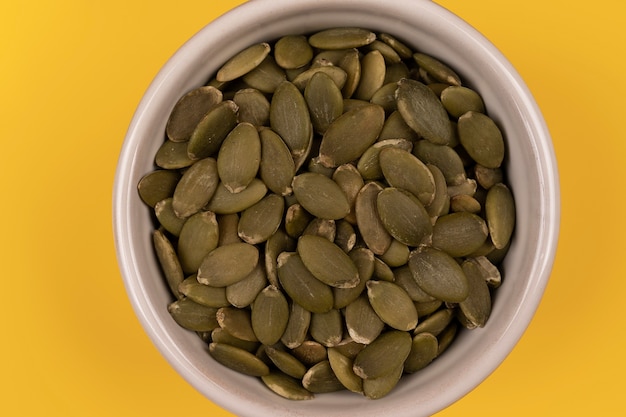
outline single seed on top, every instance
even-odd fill
[[[376,40],[376,34],[368,30],[359,28],[348,27],[344,28],[333,28],[317,32],[309,37],[309,44],[315,48],[335,50],[340,49],[358,48],[369,44]]]
[[[271,49],[268,43],[263,42],[258,44],[252,45],[238,53],[226,62],[218,71],[216,75],[217,81],[224,82],[233,80],[246,74],[252,70],[260,64],[270,52]]]

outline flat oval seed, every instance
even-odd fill
[[[356,286],[359,281],[359,275],[356,267],[348,255],[340,248],[335,244],[322,237],[311,235],[305,235],[299,238],[297,245],[297,250],[306,268],[318,279],[328,285],[339,288],[351,288]]]
[[[324,346],[329,347],[336,346],[342,341],[344,329],[343,326],[343,319],[340,311],[336,309],[332,309],[324,313],[314,313],[312,314],[309,332],[312,338]]]
[[[258,342],[256,335],[253,330],[251,320],[251,314],[249,309],[241,309],[233,307],[223,307],[217,310],[216,317],[219,326],[234,336],[245,341]]]
[[[230,304],[226,297],[226,292],[225,288],[221,288],[204,285],[199,283],[195,274],[194,274],[183,281],[179,286],[179,290],[184,296],[197,303],[209,307],[217,308],[229,306]]]
[[[271,49],[268,43],[263,42],[248,47],[238,53],[227,61],[216,73],[216,80],[222,82],[230,81],[245,75],[259,65],[268,55]]]
[[[363,380],[355,374],[352,368],[353,364],[353,360],[341,353],[338,349],[333,347],[328,349],[328,357],[329,363],[333,372],[337,378],[344,386],[344,387],[350,391],[358,393],[362,393],[363,389]]]
[[[480,272],[487,283],[491,288],[496,288],[500,286],[502,281],[502,277],[500,272],[498,268],[485,256],[479,256],[472,258],[468,259],[468,261],[475,263]]]
[[[209,353],[216,361],[227,367],[245,375],[256,376],[264,376],[269,375],[270,371],[267,365],[253,354],[245,350],[223,343],[209,343]]]
[[[410,79],[403,79],[398,82],[398,88],[396,93],[397,105],[398,110],[407,124],[419,135],[434,144],[445,145],[451,142],[453,134],[452,129],[448,115],[440,100],[431,89],[418,81]]]
[[[433,313],[419,323],[414,331],[414,335],[421,333],[428,333],[435,336],[439,335],[450,323],[455,318],[456,310],[451,308],[444,308]]]
[[[238,106],[231,100],[227,100],[221,102],[212,108],[202,119],[197,125],[190,137],[187,150],[188,156],[192,159],[199,159],[209,157],[216,153],[229,132],[234,128],[237,122],[237,118]]]
[[[380,256],[380,259],[391,268],[399,267],[404,265],[407,263],[410,252],[408,245],[402,243],[394,239],[388,250]]]
[[[208,112],[213,107],[222,101],[223,95],[219,89],[211,86],[203,86],[192,90],[181,97],[175,105],[168,119],[166,127],[166,133],[169,139],[175,142],[184,142],[188,140],[199,122]]]
[[[304,91],[304,96],[310,111],[313,127],[317,133],[322,134],[326,131],[331,123],[343,113],[343,97],[340,89],[332,79],[326,74],[322,72],[318,72],[311,77]]]
[[[397,82],[393,82],[385,83],[385,80],[383,80],[383,85],[377,90],[373,93],[370,99],[371,103],[379,105],[384,109],[387,114],[389,114],[397,110],[397,108],[395,96],[395,92],[397,88]]]
[[[311,61],[313,57],[313,50],[305,36],[299,35],[288,35],[280,38],[276,43],[274,47],[274,56],[277,64],[281,67],[287,69],[293,69],[303,67]]]
[[[396,369],[402,365],[410,353],[412,342],[412,338],[408,332],[396,330],[391,330],[382,334],[374,341],[358,353],[354,360],[353,369],[355,374],[365,379],[377,378],[387,374],[393,369]]]
[[[386,33],[380,33],[379,36],[380,40],[384,42],[393,48],[398,54],[402,59],[408,59],[412,57],[413,51],[409,47],[399,40],[391,35]]]
[[[314,218],[308,225],[303,232],[302,235],[313,235],[323,237],[331,242],[335,242],[336,230],[336,225],[335,220],[324,219],[318,218]]]
[[[346,327],[350,336],[356,343],[369,344],[375,340],[384,329],[385,324],[372,307],[366,295],[364,293],[345,307],[345,317]]]
[[[390,186],[403,189],[410,192],[418,198],[423,205],[427,206],[433,201],[435,193],[435,182],[432,173],[422,161],[406,150],[392,147],[387,149],[381,150],[379,157],[379,163],[382,174]]]
[[[208,203],[213,196],[218,186],[219,180],[216,160],[210,157],[201,160],[195,163],[188,169],[187,169],[178,183],[174,191],[172,204],[175,212],[179,217],[184,218],[188,217],[197,212]]]
[[[266,277],[265,269],[262,263],[260,261],[250,274],[241,280],[233,284],[228,285],[225,289],[225,294],[228,301],[232,306],[239,308],[243,308],[247,307],[253,303],[259,293],[268,285],[268,281]]]
[[[295,85],[288,81],[284,81],[277,88],[271,101],[270,110],[270,123],[271,127],[284,141],[291,151],[297,169],[304,163],[312,145],[312,140],[313,130],[310,116],[306,102],[302,94]]]
[[[138,183],[138,192],[141,199],[144,203],[151,207],[155,207],[158,202],[163,200],[172,196],[179,181],[182,176],[176,171],[166,170],[155,170],[143,176]]]
[[[284,198],[275,194],[269,194],[257,203],[242,212],[238,226],[238,234],[242,240],[250,244],[256,244],[264,242],[278,230],[283,219],[284,207]]]
[[[280,136],[268,128],[263,128],[259,133],[261,144],[261,157],[259,169],[259,175],[268,188],[273,192],[280,195],[287,195],[292,192],[291,183],[295,174],[295,165],[289,149]]]
[[[216,314],[217,309],[205,306],[197,303],[187,298],[183,298],[168,305],[168,311],[175,322],[182,327],[189,330],[202,332],[205,331],[210,331],[217,327]]]
[[[460,86],[461,82],[460,77],[448,66],[434,57],[421,53],[415,53],[413,57],[416,63],[422,68],[431,76],[443,83]]]
[[[211,331],[210,338],[210,342],[222,343],[230,345],[235,347],[240,348],[252,353],[256,351],[260,347],[259,342],[247,341],[237,338],[229,333],[225,330],[220,327],[217,327]]]
[[[394,389],[403,374],[404,366],[400,364],[400,366],[384,375],[377,378],[372,378],[363,380],[363,392],[366,397],[370,399],[379,399],[385,396]]]
[[[420,333],[413,338],[411,351],[405,362],[404,369],[405,373],[414,373],[424,368],[432,362],[437,356],[439,347],[437,338],[433,335],[429,333]]]
[[[454,86],[454,85],[445,88],[441,93],[441,99],[442,103],[450,115],[457,118],[469,111],[473,111],[483,113],[485,112],[484,102],[477,92],[464,86]]]
[[[303,387],[313,393],[324,393],[340,391],[346,389],[337,378],[332,369],[328,360],[324,360],[312,366],[306,373],[302,380]]]
[[[249,123],[255,126],[266,126],[269,122],[270,103],[262,92],[253,88],[244,88],[236,92],[233,97],[233,102],[239,107],[238,116],[238,123]]]
[[[460,212],[456,213],[452,213],[439,217],[433,227],[432,246],[446,252],[453,257],[463,257],[471,254],[483,245],[487,238],[489,232],[485,221],[478,215],[467,212]]]
[[[333,82],[337,88],[341,90],[344,86],[347,78],[347,74],[342,68],[331,65],[324,65],[326,66],[313,67],[299,74],[292,82],[300,91],[304,91],[309,82],[314,75],[318,73],[322,73],[328,76]]]
[[[407,264],[394,270],[393,269],[394,283],[404,289],[412,300],[417,303],[424,302],[430,302],[434,300],[434,297],[424,292],[417,284]],[[422,315],[418,310],[418,317]],[[418,327],[422,324],[420,323]]]
[[[499,168],[488,168],[483,166],[477,163],[474,168],[474,172],[476,180],[480,186],[487,190],[491,188],[495,184],[503,182],[504,178],[503,175],[503,171]]]
[[[488,168],[498,168],[501,164],[504,158],[505,148],[502,133],[494,121],[489,117],[481,113],[470,111],[459,117],[458,128],[459,139],[463,147],[475,162]]]
[[[383,322],[394,329],[406,331],[414,329],[418,322],[418,315],[412,300],[406,292],[399,286],[391,282],[371,280],[367,284],[367,295],[370,303],[373,309]]]
[[[172,198],[167,198],[160,201],[154,206],[155,217],[156,216],[159,223],[163,228],[174,236],[179,236],[186,219],[177,216],[173,209]]]
[[[381,53],[384,58],[387,65],[391,65],[399,63],[402,59],[396,50],[388,44],[380,40],[376,40],[368,45],[367,44],[366,50],[371,51],[375,50]]]
[[[470,261],[463,261],[462,268],[468,280],[469,286],[469,294],[467,298],[459,303],[460,314],[462,315],[465,326],[469,328],[484,327],[491,313],[492,304],[491,301],[491,294],[488,286],[481,272],[476,264]]]
[[[368,30],[359,28],[345,27],[347,28],[333,28],[320,31],[310,36],[308,40],[310,45],[315,48],[332,50],[343,49],[358,48],[369,44],[376,40],[376,34]]]
[[[242,80],[245,85],[249,87],[254,88],[266,94],[273,94],[278,86],[285,81],[287,77],[284,70],[277,65],[272,55],[268,55],[258,66],[243,76]]]
[[[314,394],[306,390],[301,384],[299,380],[278,372],[271,372],[267,375],[261,376],[262,381],[270,390],[284,398],[291,400],[309,400],[314,398]]]
[[[178,299],[182,298],[182,295],[179,291],[179,285],[184,279],[184,274],[173,245],[163,232],[158,229],[153,232],[153,244],[157,258],[172,294]]]
[[[259,254],[258,250],[255,246],[245,243],[234,243],[227,245],[218,247],[209,253],[204,259],[198,270],[198,281],[203,284],[219,287],[224,287],[235,283],[242,280],[251,273],[259,261]]]
[[[377,197],[377,209],[382,223],[391,236],[400,242],[409,246],[418,246],[426,241],[432,234],[432,226],[429,215],[424,207],[417,198],[399,189],[393,187],[389,187],[380,192]]]
[[[273,345],[279,342],[287,326],[289,315],[289,306],[287,300],[281,291],[272,284],[260,292],[252,305],[251,318],[252,327],[256,336],[260,342],[268,346]]]
[[[383,172],[380,165],[380,161],[379,157],[382,150],[388,148],[398,148],[410,152],[413,146],[412,142],[405,139],[385,139],[376,142],[365,151],[357,163],[357,168],[364,180],[377,180],[383,178]]]
[[[450,198],[448,194],[446,180],[444,175],[440,169],[434,165],[430,164],[426,165],[433,175],[433,178],[435,182],[435,193],[432,201],[426,208],[427,211],[434,223],[437,217],[448,212],[450,205]]]
[[[301,205],[314,216],[325,219],[340,219],[346,216],[350,210],[350,205],[346,196],[338,185],[331,179],[319,173],[307,172],[294,177],[292,186],[294,194]]]
[[[217,170],[222,183],[231,193],[237,193],[245,189],[256,176],[258,171],[261,157],[261,142],[256,128],[252,124],[246,123],[240,123],[230,132],[223,142],[217,157]]]
[[[155,156],[155,164],[160,167],[166,169],[178,169],[185,168],[193,164],[195,161],[189,158],[187,150],[188,144],[187,142],[175,142],[167,139],[158,150]]]
[[[369,52],[361,59],[361,76],[359,84],[354,94],[355,98],[363,100],[370,100],[376,91],[377,91],[383,86],[385,78],[386,66],[384,56],[377,50]]]
[[[307,370],[307,369],[299,360],[289,353],[284,351],[279,350],[268,345],[265,350],[266,354],[278,369],[293,378],[302,379]]]
[[[375,257],[371,250],[363,247],[356,248],[349,252],[350,259],[352,260],[357,268],[359,276],[359,283],[353,288],[332,288],[334,299],[334,303],[333,307],[337,309],[341,309],[347,306],[359,297],[365,288],[367,281],[372,278],[375,268]]]
[[[305,309],[311,312],[322,313],[326,312],[333,308],[333,294],[331,288],[326,284],[320,281],[306,268],[299,255],[296,253],[285,252],[278,256],[278,263],[277,270],[280,283],[283,289],[294,301]]]
[[[188,218],[183,226],[178,240],[177,251],[180,262],[184,272],[189,274],[197,272],[205,256],[210,252],[217,247],[219,236],[218,224],[214,213],[207,211],[201,211]]]
[[[443,174],[448,185],[451,186],[462,184],[467,179],[463,162],[457,152],[451,147],[443,145],[436,145],[424,140],[420,140],[414,144],[413,150],[413,154],[423,162],[427,164],[435,165]]]
[[[399,112],[396,110],[389,115],[385,121],[385,122],[379,136],[378,141],[389,139],[403,138],[412,142],[416,142],[418,138],[416,132],[411,129],[406,123]]]
[[[364,185],[364,181],[357,168],[351,164],[343,164],[336,168],[333,173],[332,178],[339,186],[346,196],[350,205],[350,212],[344,219],[352,224],[356,224],[355,209],[355,205],[356,197],[358,193]]]
[[[293,349],[301,345],[306,340],[311,320],[311,312],[296,302],[292,302],[290,308],[290,314],[286,329],[281,338],[281,342],[289,349]]]
[[[218,214],[231,214],[241,212],[259,202],[267,194],[267,186],[259,179],[255,177],[245,189],[238,193],[231,193],[221,182],[217,187],[213,196],[205,207],[206,210],[212,211]]]
[[[418,285],[428,294],[442,301],[446,302],[457,303],[462,301],[469,295],[469,286],[467,280],[463,271],[454,258],[442,251],[428,247],[422,247],[411,253],[409,260],[409,267]]]
[[[499,183],[490,188],[487,194],[487,198],[485,204],[485,213],[491,239],[494,245],[498,249],[502,249],[506,247],[511,239],[515,225],[516,218],[515,205],[512,193],[506,185]]]
[[[327,360],[327,348],[315,341],[311,340],[305,340],[301,345],[291,351],[302,363],[308,366],[312,366],[325,360]]]
[[[372,252],[377,255],[382,255],[387,251],[393,239],[383,224],[378,214],[377,203],[378,194],[384,189],[377,182],[370,182],[363,186],[357,195],[355,203],[355,212],[358,228],[365,243]]]
[[[357,49],[348,50],[337,65],[345,71],[347,75],[346,80],[342,89],[342,94],[344,98],[348,98],[352,97],[360,82],[361,76],[361,67],[360,54]]]
[[[373,104],[369,104],[364,106],[356,108],[345,113],[336,119],[328,128],[323,136],[320,148],[319,158],[321,163],[328,167],[335,167],[350,162],[359,158],[367,148],[375,142],[381,130],[384,123],[385,112],[382,107]]]

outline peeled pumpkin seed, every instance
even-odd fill
[[[402,376],[404,369],[404,365],[401,365],[386,374],[376,378],[363,379],[363,394],[370,399],[379,399],[390,393],[397,384]]]
[[[396,95],[398,110],[407,124],[420,136],[434,144],[441,145],[446,145],[450,143],[453,133],[447,112],[434,92],[425,85],[418,81],[410,79],[403,79],[398,82],[398,87]]]
[[[393,282],[395,277],[391,268],[383,261],[379,257],[375,257],[374,262],[374,278],[377,280],[385,281],[389,282]]]
[[[183,298],[168,305],[167,309],[174,321],[181,326],[189,330],[202,332],[203,331],[210,331],[217,327],[216,314],[217,309],[199,304],[188,298]]]
[[[397,86],[397,82],[393,82],[385,83],[385,80],[383,80],[383,85],[377,90],[373,93],[370,99],[371,103],[379,105],[384,109],[387,114],[394,112],[397,108],[396,106],[395,93]]]
[[[374,93],[380,89],[384,85],[386,67],[383,55],[378,50],[374,50],[367,53],[361,60],[361,76],[360,81],[354,94],[355,98],[363,100],[371,100]]]
[[[391,147],[392,148],[381,150],[379,157],[379,163],[382,174],[390,186],[402,189],[408,191],[418,198],[423,205],[427,206],[433,201],[435,193],[435,182],[432,173],[424,163],[407,150]]]
[[[178,288],[181,294],[193,301],[199,304],[209,307],[219,308],[222,307],[229,306],[230,304],[226,297],[226,292],[225,288],[212,287],[199,283],[195,274],[182,281]]]
[[[437,217],[448,212],[450,205],[450,198],[447,191],[447,186],[445,177],[441,170],[436,166],[431,164],[427,164],[428,169],[431,171],[435,184],[435,193],[432,201],[426,208],[427,211],[434,223]]]
[[[468,261],[464,261],[461,265],[469,284],[469,293],[467,298],[459,303],[459,309],[467,328],[484,327],[491,313],[491,295],[488,285],[481,272],[475,263]]]
[[[246,309],[241,309],[233,307],[222,307],[217,310],[216,317],[218,323],[220,327],[232,335],[245,341],[258,342],[258,339],[252,327],[251,316],[250,310]]]
[[[182,268],[185,273],[189,274],[197,272],[205,256],[218,246],[219,232],[216,217],[213,212],[205,211],[200,211],[187,219],[181,230],[178,241],[177,250],[178,257]]]
[[[268,374],[261,376],[263,383],[271,390],[275,393],[286,399],[299,401],[302,400],[309,400],[314,398],[314,394],[306,390],[297,379],[291,377],[279,372],[273,371]]]
[[[234,95],[232,100],[239,107],[238,116],[238,123],[249,123],[255,126],[266,126],[269,122],[269,118],[270,104],[268,100],[262,92],[253,88],[246,88],[237,91]]]
[[[428,333],[435,336],[439,335],[450,323],[455,318],[456,310],[449,308],[444,308],[433,313],[419,323],[414,330],[414,335],[422,333]]]
[[[219,180],[216,159],[209,157],[196,162],[188,169],[187,169],[174,189],[172,205],[175,212],[179,217],[184,218],[188,217],[197,212],[206,205],[213,196],[218,186]]]
[[[356,167],[351,164],[343,164],[336,168],[333,173],[332,178],[339,186],[347,198],[350,208],[349,213],[344,217],[346,221],[350,222],[352,224],[356,224],[355,207],[355,203],[357,195],[363,186],[364,184],[364,180]]]
[[[212,197],[206,205],[204,209],[220,214],[231,214],[241,212],[259,202],[267,194],[267,187],[260,179],[254,178],[247,187],[238,193],[232,193],[227,189],[223,183],[219,183]]]
[[[383,322],[394,329],[406,331],[414,329],[418,322],[418,315],[412,300],[406,292],[399,286],[391,282],[370,280],[366,285],[368,299],[373,309]]]
[[[367,148],[375,142],[381,130],[384,123],[384,111],[382,107],[374,104],[370,104],[348,111],[333,121],[324,134],[321,142],[319,158],[322,164],[329,167],[335,167],[350,162],[359,158]]]
[[[295,173],[295,164],[288,147],[279,135],[270,129],[266,128],[261,130],[259,134],[261,143],[261,157],[259,167],[259,173],[260,177],[269,190],[280,195],[286,195],[292,193],[291,183]]]
[[[362,67],[361,69],[360,52],[356,49],[349,49],[343,56],[340,61],[336,64],[346,72],[346,80],[342,89],[342,96],[345,98],[349,98],[353,96],[360,82]]]
[[[170,290],[178,300],[183,297],[179,290],[179,285],[184,281],[184,274],[175,250],[171,242],[161,230],[157,229],[152,233],[153,244],[158,261],[167,283]]]
[[[280,84],[286,80],[286,74],[276,63],[274,59],[271,55],[268,55],[260,64],[241,78],[245,85],[258,90],[263,93],[270,94],[274,93]]]
[[[381,168],[379,157],[382,150],[388,148],[395,148],[405,150],[410,152],[413,146],[411,142],[405,139],[387,139],[385,140],[377,141],[367,149],[359,159],[357,163],[357,168],[364,180],[378,180],[383,178],[383,172]]]
[[[469,255],[481,247],[487,238],[489,232],[485,221],[478,215],[467,212],[459,212],[457,213],[452,213],[439,217],[433,227],[432,242],[433,247],[437,248],[446,252],[453,257],[461,257]]]
[[[263,264],[260,261],[250,274],[241,280],[225,287],[225,295],[230,305],[240,308],[244,308],[251,305],[261,291],[267,286],[268,282]]]
[[[438,356],[440,356],[451,344],[455,338],[457,334],[458,328],[459,326],[457,322],[453,321],[442,332],[437,338],[438,340]]]
[[[460,194],[455,196],[450,199],[450,210],[453,212],[467,212],[475,214],[480,214],[482,209],[481,205],[474,197],[464,194]]]
[[[277,231],[282,221],[284,210],[284,202],[283,198],[275,194],[268,194],[258,202],[242,212],[238,226],[238,233],[242,240],[250,244],[257,244],[265,241]]]
[[[437,311],[444,303],[440,300],[434,299],[431,301],[425,301],[415,302],[414,304],[419,317],[427,316]]]
[[[296,238],[303,234],[304,231],[313,218],[311,214],[307,211],[299,203],[288,206],[285,216],[284,224],[286,233],[292,238]]]
[[[335,346],[339,344],[343,337],[344,328],[343,327],[343,319],[339,310],[336,309],[332,309],[323,313],[312,313],[309,331],[312,338],[324,346],[329,347]]]
[[[406,45],[393,36],[387,33],[382,33],[378,35],[379,39],[387,44],[393,48],[398,54],[402,59],[408,59],[412,57],[413,51]]]
[[[301,362],[307,366],[312,366],[325,360],[327,360],[327,348],[322,345],[318,342],[311,340],[306,340],[299,346],[293,349],[292,352]]]
[[[331,288],[326,284],[317,279],[305,266],[300,257],[297,253],[283,252],[278,258],[278,278],[283,289],[295,303],[297,303],[305,309],[312,312],[323,313],[328,311],[333,308],[333,294]]]
[[[414,155],[426,164],[430,164],[436,166],[444,175],[447,184],[451,186],[460,184],[466,180],[465,168],[461,159],[457,152],[449,146],[433,144],[425,140],[420,140],[414,144],[413,151]]]
[[[305,389],[314,393],[323,393],[340,391],[345,389],[342,383],[337,378],[332,369],[328,360],[324,360],[315,364],[307,371],[302,379],[302,383]]]
[[[309,44],[306,37],[301,35],[288,35],[280,38],[276,43],[274,47],[274,54],[276,62],[280,67],[287,69],[293,69],[303,67],[313,59],[313,49]]]
[[[280,228],[265,242],[264,265],[268,281],[273,285],[280,287],[277,270],[278,266],[278,257],[283,252],[287,252],[294,251],[296,247],[296,241],[292,238]]]
[[[458,118],[467,112],[472,111],[481,113],[485,112],[484,102],[478,93],[473,90],[463,86],[457,86],[453,85],[442,90],[440,97],[443,105],[451,116]]]
[[[336,222],[336,233],[333,242],[339,246],[344,252],[349,253],[354,247],[356,243],[357,236],[354,228],[348,221],[343,220]]]
[[[381,335],[375,340],[358,353],[354,360],[353,367],[354,373],[364,379],[378,378],[389,373],[390,370],[396,369],[402,365],[410,353],[412,342],[410,334],[404,331],[394,330],[389,330]]]
[[[336,224],[334,220],[317,218],[314,218],[307,226],[301,235],[313,235],[322,237],[334,243],[336,234]]]
[[[382,255],[387,251],[393,239],[382,222],[378,214],[377,203],[378,194],[384,190],[382,186],[375,182],[370,182],[363,186],[357,195],[355,202],[355,212],[358,228],[365,243],[372,252],[377,255]]]
[[[227,344],[214,342],[209,344],[209,353],[216,361],[229,368],[241,373],[252,376],[267,376],[270,372],[269,367],[253,354],[245,350]]]
[[[326,75],[335,85],[340,90],[343,88],[347,79],[347,74],[342,68],[331,65],[322,65],[324,66],[313,67],[299,74],[292,82],[300,91],[304,91],[312,78],[315,74],[322,73]]]
[[[421,247],[411,253],[409,260],[409,266],[418,285],[428,294],[442,301],[454,303],[461,302],[468,296],[469,290],[467,279],[461,268],[454,258],[442,251],[428,247]]]
[[[401,58],[402,59],[396,50],[388,44],[380,40],[376,40],[366,46],[366,50],[371,51],[377,50],[383,57],[387,65],[395,64],[401,62]]]
[[[354,263],[358,270],[359,280],[358,284],[352,288],[339,288],[333,287],[332,289],[334,300],[333,308],[337,309],[341,309],[347,306],[359,297],[365,288],[367,282],[373,275],[375,267],[375,257],[371,250],[364,248],[355,248],[347,254]]]
[[[391,268],[399,267],[407,263],[410,252],[410,248],[405,244],[398,241],[394,239],[391,244],[387,251],[379,257],[383,262]]]
[[[257,338],[262,343],[269,346],[278,343],[286,328],[289,316],[289,308],[287,300],[281,291],[273,285],[269,285],[259,293],[252,305],[251,318],[252,327]]]
[[[168,232],[174,236],[178,237],[186,220],[186,219],[178,217],[174,211],[172,203],[173,199],[171,197],[160,201],[155,204],[154,209],[155,215],[161,226]]]
[[[155,170],[143,176],[138,183],[138,193],[142,201],[149,206],[153,207],[160,201],[173,196],[174,191],[181,177],[177,171],[164,170]]]
[[[254,341],[246,341],[235,337],[219,326],[211,331],[210,338],[211,341],[217,343],[222,343],[230,345],[247,351],[252,353],[256,351],[259,347],[259,343]]]
[[[490,188],[487,194],[487,199],[485,205],[486,219],[491,239],[494,245],[498,249],[504,249],[510,240],[515,226],[515,206],[513,196],[510,190],[506,185],[499,183]]]
[[[409,127],[404,120],[401,114],[396,110],[389,115],[385,121],[383,127],[377,140],[380,141],[387,139],[393,139],[402,138],[411,142],[415,142],[418,138],[416,132]]]
[[[432,234],[433,230],[429,215],[422,204],[416,198],[399,189],[392,187],[388,187],[380,192],[377,197],[377,203],[376,207],[382,223],[389,234],[400,242],[409,246],[418,246],[428,240]]]
[[[413,338],[411,350],[404,364],[404,371],[407,373],[414,373],[422,369],[432,362],[438,356],[438,340],[433,334],[423,332],[418,334]]]
[[[317,217],[325,219],[340,219],[346,216],[350,210],[350,205],[345,195],[339,186],[331,179],[319,173],[307,172],[298,175],[294,177],[292,185],[293,191],[298,201],[308,212]]]
[[[259,261],[259,254],[258,250],[255,246],[245,243],[234,243],[227,245],[218,247],[207,254],[203,260],[198,270],[198,281],[203,284],[219,287],[224,287],[235,283],[242,280],[251,273]]]
[[[394,278],[393,282],[404,290],[414,302],[429,302],[434,300],[434,297],[424,292],[417,284],[407,264],[394,270],[393,269]],[[420,311],[418,311],[418,316],[421,317]]]
[[[155,156],[155,164],[162,168],[171,170],[176,169],[185,168],[193,164],[194,160],[189,158],[187,150],[188,142],[175,142],[167,139],[158,150]]]
[[[384,329],[385,324],[374,310],[367,296],[363,294],[345,307],[345,317],[346,327],[351,338],[357,343],[368,344],[374,341]]]
[[[495,123],[489,116],[473,111],[469,111],[458,118],[458,131],[460,142],[473,160],[487,168],[498,168],[501,164],[503,160],[505,151],[504,146],[504,142],[501,131]]]
[[[183,142],[187,141],[200,121],[211,108],[222,101],[223,95],[219,89],[211,86],[203,86],[192,90],[180,98],[173,108],[167,121],[166,130],[167,135],[170,140],[176,142]]]
[[[318,279],[322,282],[333,287],[342,288],[350,288],[354,287],[358,284],[359,280],[358,270],[348,255],[335,244],[322,237],[311,235],[303,235],[298,239],[297,250],[306,268]]]
[[[500,286],[502,281],[501,274],[499,270],[487,257],[483,256],[480,256],[468,259],[469,262],[473,262],[476,266],[489,286],[492,288],[496,288]]]
[[[415,62],[431,76],[443,83],[460,86],[462,84],[459,75],[447,65],[432,56],[421,53],[415,53],[413,56]]]
[[[237,118],[238,106],[231,100],[225,100],[214,106],[201,120],[197,125],[190,137],[187,149],[189,158],[194,159],[201,159],[211,156],[217,152],[221,144],[228,134],[235,126],[237,122]]]
[[[338,349],[333,347],[328,349],[328,358],[331,369],[337,378],[345,388],[353,392],[362,393],[363,389],[363,380],[355,374],[352,368],[353,364],[353,360],[350,358],[342,354]]]
[[[499,168],[488,168],[483,166],[477,163],[474,168],[474,174],[476,179],[480,186],[487,190],[497,183],[502,183],[504,179],[502,170]]]
[[[359,28],[348,27],[344,28],[333,28],[320,31],[311,35],[308,39],[310,45],[315,48],[331,50],[357,48],[370,44],[376,39],[376,34],[368,30]]]
[[[245,75],[259,65],[268,55],[271,49],[270,44],[263,42],[248,47],[241,51],[231,58],[217,71],[216,80],[221,82],[230,81]]]
[[[301,345],[306,339],[309,329],[311,318],[311,312],[296,302],[291,302],[289,318],[285,331],[281,337],[281,342],[289,349],[293,349]]]
[[[292,355],[284,351],[268,346],[265,349],[266,354],[277,368],[285,374],[298,379],[302,379],[307,370],[307,368],[296,358]]]
[[[304,96],[308,106],[311,117],[314,130],[319,134],[323,134],[332,122],[343,113],[343,97],[340,89],[330,76],[322,72],[317,72],[311,77],[306,86],[304,92]]]
[[[218,174],[223,185],[232,193],[237,193],[245,189],[256,176],[258,171],[261,157],[261,144],[258,132],[252,124],[248,123],[240,123],[230,132],[223,142],[217,157],[217,166]]]

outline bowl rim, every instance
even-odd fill
[[[153,343],[170,364],[194,387],[213,402],[239,415],[262,415],[260,409],[249,409],[252,403],[239,397],[239,393],[226,393],[221,385],[208,384],[202,372],[190,363],[172,335],[165,331],[158,317],[159,313],[145,296],[147,289],[141,278],[142,272],[137,265],[137,256],[132,247],[132,223],[129,208],[136,188],[132,181],[131,168],[140,156],[137,144],[139,137],[138,133],[146,123],[150,123],[150,112],[154,102],[158,100],[164,87],[176,88],[176,75],[184,73],[186,67],[193,64],[191,57],[205,45],[209,36],[228,37],[234,25],[242,19],[249,21],[262,10],[264,14],[279,13],[287,7],[289,16],[305,15],[315,8],[336,11],[340,8],[353,12],[357,7],[366,8],[371,12],[382,11],[378,0],[305,0],[297,3],[286,0],[252,0],[231,10],[209,23],[179,48],[157,74],[139,103],[128,129],[120,154],[114,180],[113,201],[113,223],[116,252],[126,291],[132,306],[140,322]],[[516,95],[515,100],[533,133],[533,143],[540,183],[541,201],[539,224],[541,228],[533,268],[534,277],[522,296],[527,301],[512,313],[517,326],[505,329],[498,339],[498,345],[490,347],[491,359],[478,370],[475,365],[462,382],[451,382],[448,391],[421,404],[424,416],[439,411],[467,394],[494,371],[512,350],[528,327],[537,309],[549,279],[558,241],[560,217],[560,192],[557,165],[551,138],[545,121],[532,95],[513,66],[495,46],[469,24],[448,10],[428,0],[414,1],[414,9],[406,14],[413,16],[419,12],[433,18],[433,24],[444,20],[462,34],[489,59],[494,71],[502,74],[513,87]],[[413,405],[388,415],[417,415]],[[401,11],[401,1],[398,5],[387,4],[388,13]],[[267,415],[286,410],[269,407],[263,410]],[[306,407],[299,411],[291,411],[292,415],[309,415]],[[222,62],[229,56],[222,55]],[[270,400],[280,400],[270,396]],[[403,21],[411,20],[407,16]]]

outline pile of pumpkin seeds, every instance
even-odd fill
[[[155,156],[156,170],[145,175],[137,185],[141,199],[154,210],[154,249],[175,300],[167,307],[174,321],[207,341],[209,355],[228,368],[257,377],[273,392],[291,400],[311,399],[318,393],[348,390],[376,400],[390,392],[404,374],[416,373],[441,355],[460,330],[485,326],[491,311],[491,293],[502,283],[499,266],[508,249],[515,224],[514,199],[502,172],[506,148],[500,128],[488,115],[480,93],[462,84],[460,75],[437,58],[413,50],[393,36],[359,28],[335,28],[308,35],[288,35],[270,43],[255,44],[235,55],[204,85],[182,96],[169,116],[164,142]]]

